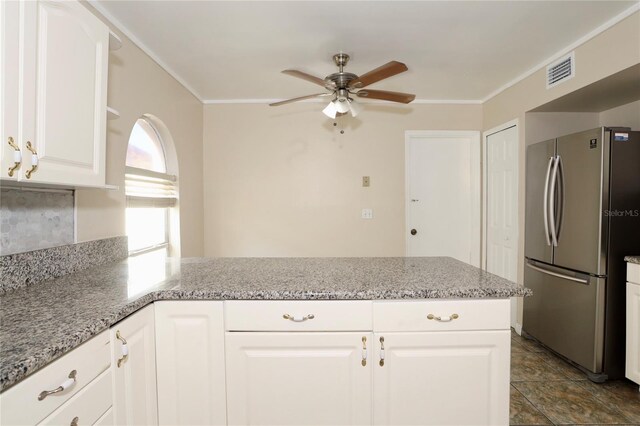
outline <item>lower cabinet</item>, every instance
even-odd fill
[[[510,331],[500,331],[469,331],[406,333],[375,333],[375,343],[377,358],[374,367],[374,425],[507,425],[509,421],[509,375]]]
[[[272,333],[230,332],[226,334],[227,374],[227,412],[229,425],[326,425],[371,424],[371,414],[372,364],[368,349],[373,333],[341,332],[330,333],[318,332],[276,332]]]
[[[154,324],[154,305],[152,304],[125,319],[112,327],[110,331],[112,346],[112,366],[114,374],[114,409],[115,425],[154,425],[158,424],[157,409],[155,329]]]
[[[156,344],[157,350],[158,419],[160,425],[226,425],[225,372],[224,331],[223,302],[213,301],[162,301],[155,303]]]
[[[626,285],[626,377],[640,385],[640,264],[628,263],[628,281]]]

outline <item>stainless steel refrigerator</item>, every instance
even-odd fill
[[[640,254],[640,133],[621,128],[602,127],[530,145],[526,152],[525,265],[524,284],[533,290],[533,296],[524,299],[523,330],[549,348],[581,366],[595,382],[624,376],[625,358],[625,255]]]

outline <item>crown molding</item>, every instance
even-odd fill
[[[121,32],[135,45],[139,48],[188,91],[199,101],[203,102],[202,98],[194,88],[189,84],[163,60],[158,57],[155,53],[123,24],[115,17],[97,0],[87,0],[87,2],[108,20],[111,25],[112,25]]]
[[[201,101],[206,105],[211,104],[268,104],[282,101],[283,99],[209,99]],[[483,100],[440,100],[420,99],[416,99],[410,103],[413,104],[482,104]],[[377,100],[375,101],[358,99],[358,102],[365,104],[393,103],[394,102]],[[305,100],[299,101],[296,103],[327,103],[327,101],[322,99],[309,99]]]
[[[574,42],[562,49],[514,79],[500,87],[482,99],[482,103],[485,103],[494,97],[525,79],[554,61],[582,45],[640,10],[640,1],[632,6],[594,29]]]

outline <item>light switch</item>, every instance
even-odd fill
[[[363,176],[362,179],[362,186],[365,187],[369,187],[370,185],[370,177],[368,176]]]
[[[371,209],[362,209],[362,213],[361,215],[362,219],[373,219],[373,210]]]

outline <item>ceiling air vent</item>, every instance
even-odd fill
[[[571,52],[547,66],[547,89],[555,86],[571,78],[575,75],[575,65],[574,52]]]

